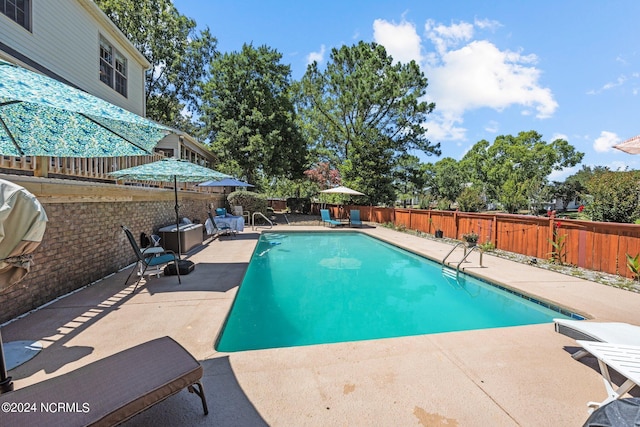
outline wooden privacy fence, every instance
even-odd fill
[[[626,254],[634,256],[640,253],[640,225],[631,224],[596,222],[521,215],[458,212],[448,211],[374,207],[370,206],[345,206],[342,210],[337,206],[329,205],[332,216],[346,218],[350,209],[360,209],[361,220],[379,223],[391,223],[396,226],[434,235],[436,230],[442,230],[444,237],[461,240],[464,233],[476,232],[479,236],[478,243],[482,244],[490,242],[498,249],[542,259],[551,259],[553,251],[560,252],[562,263],[597,271],[633,278],[633,274],[627,267]],[[558,243],[555,248],[552,242]]]

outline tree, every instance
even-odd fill
[[[548,175],[553,171],[576,165],[582,160],[584,153],[577,152],[566,140],[557,139],[550,144],[542,140],[542,136],[535,131],[521,132],[516,136],[508,135],[499,135],[491,145],[485,140],[479,142],[466,154],[461,163],[464,167],[464,172],[470,176],[474,182],[484,182],[487,194],[493,200],[500,201],[509,212],[514,212],[527,206],[529,201],[537,199],[546,186]],[[479,167],[480,171],[473,171],[474,167]]]
[[[339,185],[341,181],[339,173],[336,169],[330,167],[329,163],[325,162],[319,162],[311,168],[304,172],[305,176],[311,181],[317,184],[318,188],[322,190],[328,189]]]
[[[567,179],[563,182],[554,181],[550,188],[550,195],[557,199],[561,199],[563,204],[562,211],[566,211],[569,204],[571,202],[579,197],[580,193],[583,189],[580,184],[577,180],[571,180]]]
[[[486,204],[483,198],[482,193],[482,189],[475,186],[465,187],[461,192],[456,201],[458,205],[460,211],[467,212],[478,212],[485,208]]]
[[[396,166],[393,170],[393,174],[396,191],[403,203],[405,208],[407,199],[414,199],[419,196],[423,196],[424,189],[426,182],[426,165],[422,164],[417,156],[405,154],[399,157],[397,161]]]
[[[321,131],[316,134],[315,144],[324,148],[337,163],[345,183],[366,193],[371,203],[394,202],[391,172],[399,155],[414,149],[430,154],[440,154],[439,144],[433,145],[427,140],[425,122],[427,115],[433,111],[435,104],[421,101],[426,92],[427,80],[414,60],[407,64],[394,63],[382,45],[361,42],[356,45],[333,49],[325,70],[321,72],[316,61],[309,65],[301,83],[300,110],[305,115],[305,121],[314,122]]]
[[[433,165],[433,169],[434,175],[432,183],[432,192],[438,199],[450,201],[456,200],[462,191],[466,182],[464,174],[461,172],[459,163],[454,159],[450,157],[447,157],[440,160]]]
[[[596,172],[589,180],[586,185],[587,190],[591,198],[591,202],[586,205],[586,211],[594,221],[629,223],[640,217],[640,206],[639,202],[640,192],[640,171],[633,171],[617,172],[606,171],[602,172]]]
[[[240,52],[217,54],[211,69],[212,78],[203,86],[202,107],[204,132],[211,141],[212,149],[219,157],[221,162],[220,169],[224,171],[233,168],[239,169],[241,175],[251,182],[256,180],[261,176],[274,177],[301,178],[305,168],[307,153],[306,143],[297,125],[294,107],[291,101],[290,66],[279,63],[283,55],[267,46],[255,47],[245,44]]]
[[[217,43],[208,28],[200,32],[195,31],[196,22],[180,14],[170,0],[96,0],[96,3],[152,65],[145,77],[146,103],[147,116],[159,122],[193,133],[196,129],[191,119],[182,115],[184,109],[195,114],[198,110],[198,100],[201,94],[199,83],[208,78],[208,65],[214,54]]]

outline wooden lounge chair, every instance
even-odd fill
[[[89,364],[71,372],[8,393],[0,394],[0,404],[3,408],[20,407],[21,411],[3,411],[0,415],[0,425],[9,426],[29,425],[64,426],[113,426],[127,420],[185,388],[201,397],[204,414],[209,413],[201,381],[203,373],[202,365],[186,350],[170,337],[162,337],[136,346]],[[24,408],[28,403],[30,411]]]

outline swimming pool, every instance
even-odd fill
[[[364,340],[445,332],[513,326],[551,322],[553,318],[569,317],[556,311],[526,299],[507,290],[463,274],[457,279],[443,275],[440,264],[358,232],[335,232],[318,232],[264,233],[258,243],[216,346],[217,350],[224,352]]]

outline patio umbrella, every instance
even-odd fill
[[[364,196],[365,194],[347,187],[343,186],[339,186],[337,187],[325,190],[322,190],[321,193],[332,194],[340,194],[355,195]]]
[[[203,167],[187,161],[173,158],[168,158],[158,161],[113,172],[110,175],[120,180],[125,179],[143,181],[163,181],[168,182],[173,181],[174,185],[176,224],[178,236],[178,257],[181,253],[179,230],[179,209],[177,187],[177,182],[198,182],[228,178],[229,176],[209,168]]]
[[[19,282],[30,270],[32,253],[39,245],[44,235],[47,218],[45,211],[35,196],[22,187],[5,180],[0,180],[0,289],[11,286]],[[11,380],[7,375],[4,351],[0,334],[0,394],[14,389]],[[19,352],[26,347],[25,342],[16,342],[15,350]],[[27,360],[36,354],[39,349],[27,356]]]
[[[4,61],[0,61],[0,155],[13,156],[94,157],[130,156],[151,154],[155,145],[168,133],[169,129],[84,92],[52,79]],[[36,248],[39,234],[44,232],[46,215],[40,206],[36,210],[37,200],[26,196],[25,190],[15,190],[13,197],[25,198],[31,201],[12,205],[4,203],[0,225],[6,232],[2,239],[2,246],[8,248],[8,242],[20,239],[19,249],[13,248],[0,250],[0,268],[7,268],[6,274],[11,276],[13,281],[27,273],[28,268],[14,268],[16,262],[25,261],[22,267],[27,267],[28,255]],[[19,229],[11,225],[15,212],[22,212],[28,218],[38,217],[33,229],[21,236]],[[0,335],[0,394],[13,389],[11,378],[6,375],[4,346]],[[9,284],[9,280],[0,279],[0,290]],[[17,205],[28,204],[29,215]],[[11,253],[11,261],[5,258]]]
[[[321,193],[330,194],[338,194],[360,196],[364,196],[365,194],[347,187],[343,186],[340,186],[332,188],[326,190],[322,190]],[[340,205],[340,209],[342,209],[342,205]]]
[[[58,81],[4,61],[0,61],[0,154],[10,156],[98,157],[111,157],[152,154],[156,143],[167,134],[170,129]]]
[[[615,148],[630,154],[640,154],[640,135],[629,139],[619,144],[612,146]]]
[[[224,178],[226,179],[208,181],[198,184],[198,186],[207,187],[254,187],[254,185],[232,178]]]

